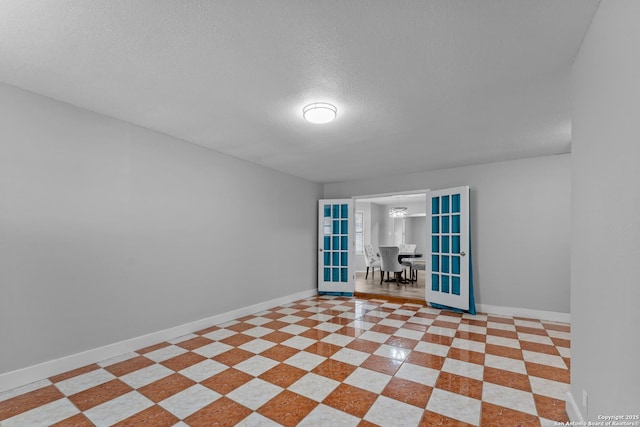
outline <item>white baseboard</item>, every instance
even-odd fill
[[[571,392],[567,392],[566,405],[566,411],[570,421],[574,423],[584,423],[584,419],[575,401]]]
[[[0,392],[9,390],[90,364],[95,363],[184,335],[218,324],[294,301],[316,295],[318,289],[311,289],[248,306],[196,321],[86,351],[6,373],[0,374]],[[515,316],[569,323],[571,314],[527,309],[521,308],[478,304],[476,308],[480,312],[501,315]],[[581,419],[580,413],[573,402],[576,412]]]
[[[566,323],[570,323],[570,313],[565,313],[548,311],[536,310],[514,307],[499,306],[483,304],[477,304],[476,309],[478,312],[494,314],[520,317]]]
[[[270,300],[234,310],[189,323],[166,329],[86,351],[6,373],[0,374],[0,392],[9,390],[62,373],[111,358],[203,329],[241,317],[272,308],[276,306],[317,295],[317,289],[308,290]]]

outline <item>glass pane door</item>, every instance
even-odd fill
[[[465,310],[469,309],[469,244],[469,217],[468,213],[469,201],[469,186],[429,192],[427,196],[430,209],[431,225],[428,237],[428,244],[430,255],[426,259],[427,282],[425,292],[425,301]]]
[[[355,234],[354,207],[352,199],[336,199],[332,200],[319,200],[319,234],[318,285],[319,293],[336,293],[348,295],[353,295],[355,288],[355,282],[353,269],[354,243]]]

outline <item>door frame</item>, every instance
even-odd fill
[[[383,193],[365,194],[350,197],[354,200],[354,208],[356,203],[360,199],[364,199],[384,197],[397,196],[407,195],[422,194],[424,197],[424,202],[425,222],[427,217],[428,212],[427,199],[428,193],[432,190],[427,188],[428,189],[422,189],[399,191],[387,192]],[[426,233],[424,237],[425,241],[425,245],[429,244]],[[358,272],[354,264],[354,274]],[[366,224],[369,226],[369,234],[371,231],[370,224]],[[353,254],[356,256],[358,254]]]

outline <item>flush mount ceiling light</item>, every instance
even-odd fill
[[[331,104],[325,103],[313,103],[308,105],[303,108],[303,115],[304,119],[312,123],[317,124],[323,124],[333,121],[337,116],[337,108]]]

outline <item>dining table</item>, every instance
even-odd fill
[[[404,259],[405,258],[420,258],[424,255],[422,253],[410,252],[399,252],[398,255],[398,260],[401,265]]]

